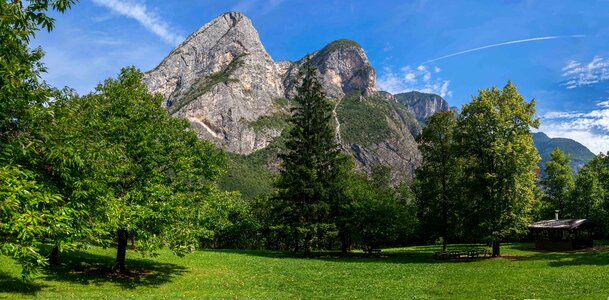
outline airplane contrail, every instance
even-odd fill
[[[463,54],[477,51],[490,48],[502,46],[507,45],[522,43],[537,41],[556,39],[575,38],[584,38],[586,35],[566,35],[562,36],[550,36],[540,37],[511,41],[495,44],[484,46],[462,51],[450,54],[429,60],[422,63],[425,64],[436,61],[459,55]]]

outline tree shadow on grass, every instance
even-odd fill
[[[466,263],[489,259],[484,257],[474,258],[444,259],[433,259],[434,251],[383,251],[377,254],[369,254],[357,251],[345,253],[334,251],[320,251],[311,253],[310,257],[305,257],[302,252],[281,251],[261,250],[243,250],[221,249],[210,249],[205,251],[220,253],[228,253],[242,255],[254,256],[267,258],[290,259],[311,259],[331,262],[358,263],[387,263],[406,264],[429,263]]]
[[[161,263],[146,259],[128,259],[126,262],[128,272],[124,274],[116,273],[111,270],[114,263],[114,257],[93,254],[82,251],[71,251],[62,253],[60,257],[60,265],[47,268],[44,272],[43,280],[52,281],[61,281],[86,285],[97,285],[107,283],[111,283],[125,289],[134,289],[140,286],[158,286],[171,281],[176,277],[180,276],[188,270],[185,267],[168,263]]]
[[[24,281],[20,278],[13,277],[7,273],[0,271],[0,292],[34,296],[47,285],[36,282],[28,282]]]
[[[587,249],[567,251],[551,251],[526,248],[520,249],[532,252],[535,254],[527,255],[508,256],[504,258],[516,261],[547,261],[548,266],[555,267],[588,265],[599,266],[604,266],[609,265],[609,247],[604,246],[600,247],[596,247]]]

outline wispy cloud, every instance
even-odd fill
[[[591,85],[609,79],[609,59],[604,58],[596,55],[589,63],[583,64],[580,62],[573,60],[568,62],[566,66],[562,69],[563,73],[562,76],[566,81],[561,84],[568,89],[572,89],[577,87]]]
[[[491,48],[509,45],[515,44],[532,42],[557,39],[576,38],[584,38],[584,35],[566,35],[562,36],[551,36],[539,37],[510,41],[488,45],[470,49],[453,53],[432,59],[431,59],[423,63],[425,64],[452,57],[464,54],[478,51]]]
[[[427,66],[421,65],[416,67],[408,66],[400,68],[399,71],[395,72],[389,67],[384,68],[382,75],[378,77],[377,84],[379,89],[393,93],[398,93],[412,91],[417,91],[437,94],[443,97],[451,97],[452,93],[449,89],[450,81],[437,77],[438,78],[433,77],[442,71],[437,66],[430,70]]]
[[[165,42],[172,45],[179,45],[185,38],[171,29],[167,22],[166,22],[154,12],[149,10],[144,3],[138,3],[128,0],[93,0],[95,4],[108,8],[112,11],[121,15],[134,19],[151,32],[157,35]]]
[[[540,130],[552,136],[571,138],[576,140],[583,144],[591,150],[596,153],[609,151],[609,100],[596,103],[599,108],[588,112],[549,112],[541,116],[542,124]]]

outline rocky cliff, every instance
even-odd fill
[[[419,163],[418,152],[413,137],[420,129],[412,114],[390,94],[376,91],[376,75],[362,47],[354,41],[343,39],[335,41],[295,62],[285,61],[275,62],[265,50],[251,21],[241,13],[232,12],[223,14],[197,30],[175,49],[155,68],[145,74],[144,81],[152,92],[160,93],[165,98],[164,105],[172,115],[187,119],[200,136],[237,155],[250,155],[266,147],[279,137],[286,126],[290,103],[289,99],[295,95],[299,68],[308,60],[318,68],[320,82],[326,95],[334,100],[338,135],[342,148],[354,156],[360,169],[368,171],[376,164],[390,165],[395,180],[400,181],[411,178],[414,169]],[[266,156],[262,161],[267,162],[267,169],[276,169],[278,159]],[[276,155],[276,151],[266,151],[271,155]]]
[[[424,122],[430,116],[439,111],[456,111],[451,108],[447,101],[440,96],[435,94],[413,91],[411,92],[396,94],[395,97],[398,101],[407,107],[414,115],[418,121]]]
[[[145,74],[144,79],[150,90],[162,94],[165,100],[164,104],[172,115],[188,119],[202,138],[212,141],[231,152],[247,154],[267,146],[271,140],[279,135],[280,131],[267,128],[258,131],[250,125],[263,117],[271,117],[283,109],[273,104],[282,98],[291,97],[295,94],[299,66],[308,58],[320,70],[320,80],[327,96],[334,98],[341,98],[347,93],[355,90],[370,94],[376,91],[375,74],[363,50],[357,43],[347,40],[339,40],[331,43],[322,49],[296,62],[283,61],[274,62],[263,46],[255,29],[250,20],[241,13],[232,12],[223,14],[202,27],[191,35],[179,46],[175,49],[154,69]]]
[[[282,77],[286,69],[272,60],[261,43],[257,32],[249,19],[239,13],[227,13],[218,17],[195,32],[165,58],[156,68],[145,74],[144,80],[151,91],[161,93],[166,100],[165,105],[172,115],[188,119],[202,138],[210,140],[232,152],[248,153],[266,146],[279,132],[255,132],[248,124],[274,111],[273,100],[284,96]]]

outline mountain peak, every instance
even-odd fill
[[[320,50],[312,54],[310,62],[318,68],[321,76],[321,82],[328,97],[339,98],[352,91],[359,91],[366,95],[370,95],[376,91],[376,74],[369,62],[366,54],[362,48],[357,42],[347,39],[341,39],[331,42]]]
[[[435,94],[412,91],[411,92],[401,93],[394,95],[397,101],[409,108],[409,109],[415,116],[417,120],[424,122],[430,116],[439,111],[448,111],[452,110],[447,101],[440,96]]]
[[[362,49],[361,45],[353,40],[343,38],[331,42],[320,50],[319,53],[323,53],[327,54],[336,51],[342,50],[346,48],[355,48]]]

